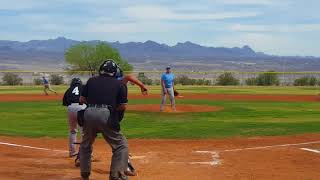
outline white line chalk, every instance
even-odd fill
[[[0,142],[0,145],[4,145],[8,146],[19,147],[31,149],[40,150],[46,151],[61,152],[66,153],[69,151],[59,150],[50,149],[46,148],[36,147],[24,145],[14,144],[12,143]]]
[[[238,151],[253,150],[265,149],[279,147],[283,147],[296,146],[305,145],[316,144],[320,144],[320,141],[315,141],[311,142],[306,142],[302,143],[288,144],[275,145],[265,146],[260,146],[256,147],[242,148],[234,149],[224,150],[218,151],[221,152],[234,152]]]
[[[316,144],[320,144],[320,141],[314,141],[310,142],[297,143],[287,144],[283,144],[266,146],[250,147],[246,148],[230,149],[223,150],[217,151],[194,151],[197,153],[201,153],[205,154],[208,153],[212,155],[212,161],[204,162],[170,162],[168,163],[193,164],[198,164],[216,166],[220,164],[221,164],[221,160],[219,160],[219,153],[228,152],[234,152],[250,150],[256,150],[273,148],[280,147],[298,146],[305,145]],[[320,153],[320,151],[306,148],[301,148],[301,149],[317,153]]]
[[[221,162],[219,158],[220,157],[218,152],[214,151],[195,151],[195,153],[207,154],[211,154],[212,161],[211,159],[211,161],[207,161],[201,162],[203,161],[195,162],[169,162],[169,164],[184,164],[197,165],[195,164],[201,165],[205,165],[216,166],[220,164],[221,164]]]
[[[320,151],[318,150],[306,148],[301,148],[299,149],[303,150],[316,153],[320,154]]]
[[[130,159],[142,159],[146,158],[146,156],[131,156]]]

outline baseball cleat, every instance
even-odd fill
[[[125,170],[125,175],[130,176],[136,176],[137,174],[135,170],[135,169],[130,161],[130,159],[128,159],[128,167],[126,171]]]

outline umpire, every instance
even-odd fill
[[[120,131],[120,120],[121,114],[125,111],[128,100],[127,97],[127,87],[120,81],[115,78],[118,66],[113,60],[106,60],[100,67],[99,72],[99,76],[93,77],[89,79],[83,89],[80,99],[81,103],[85,103],[89,105],[84,113],[83,134],[84,132],[83,140],[80,146],[80,166],[82,179],[89,179],[91,168],[91,160],[92,146],[97,135],[97,133],[101,133],[106,141],[111,146],[113,154],[110,171],[110,180],[126,180],[129,178],[124,174],[128,167],[128,146],[127,141],[123,134]]]

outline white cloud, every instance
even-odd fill
[[[105,23],[101,24],[100,22],[96,22],[94,23],[90,23],[86,26],[85,30],[86,32],[101,33],[137,33],[150,32],[154,33],[159,32],[167,32],[174,29],[173,28],[173,27],[168,24],[164,23],[152,22],[139,22],[131,23],[133,22],[125,23],[115,23],[109,22],[111,23]]]
[[[250,25],[240,24],[230,25],[229,29],[233,31],[252,32],[299,32],[316,31],[320,31],[320,24],[300,24],[282,25]]]
[[[124,13],[129,17],[146,20],[220,20],[234,18],[241,18],[254,17],[259,15],[261,13],[255,12],[226,12],[204,13],[184,13],[178,12],[173,9],[168,8],[164,6],[131,6],[133,7],[128,7],[123,9]]]
[[[229,4],[242,5],[271,5],[275,3],[275,1],[273,0],[218,0],[221,2],[225,4]]]
[[[46,5],[48,5],[49,4],[45,1],[27,0],[18,0],[20,1],[11,0],[7,1],[3,0],[1,1],[0,2],[0,10],[9,10],[9,11],[13,10],[17,11],[18,10],[28,10],[45,6]]]

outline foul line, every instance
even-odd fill
[[[316,153],[320,154],[320,151],[318,150],[306,148],[301,148],[299,149],[303,150]]]
[[[207,154],[211,154],[212,161],[202,162],[169,162],[169,164],[188,164],[193,165],[197,164],[204,165],[216,166],[222,164],[221,162],[219,153],[226,152],[234,152],[250,150],[269,149],[269,148],[282,147],[297,146],[315,144],[319,144],[320,142],[320,141],[314,141],[310,142],[299,143],[285,144],[275,145],[265,146],[251,147],[245,148],[231,149],[223,150],[217,151],[219,150],[213,151],[195,151],[195,153]],[[303,150],[310,151],[316,153],[320,153],[320,151],[306,148],[300,148]]]
[[[59,150],[57,150],[45,148],[36,147],[23,145],[16,144],[3,142],[0,142],[0,145],[3,145],[15,147],[19,147],[38,150],[50,151],[57,152],[61,152],[65,153],[69,151]]]
[[[265,149],[277,147],[281,147],[296,146],[304,145],[315,144],[319,144],[320,142],[320,141],[315,141],[311,142],[297,143],[291,144],[287,144],[277,145],[263,146],[257,147],[241,148],[236,149],[224,150],[218,152],[234,152],[238,151],[253,150]]]

